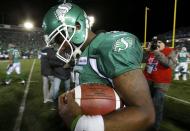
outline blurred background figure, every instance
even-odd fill
[[[42,49],[40,55],[41,55],[40,59],[41,57],[40,61],[41,59],[41,73],[43,81],[43,95],[44,101],[42,102],[46,103],[49,102],[53,102],[52,96],[53,82],[54,78],[52,69],[49,63],[48,57],[48,53],[51,49],[51,47],[46,47]],[[49,85],[50,84],[52,85]]]
[[[190,59],[190,55],[187,51],[186,47],[182,47],[180,51],[178,52],[176,57],[178,64],[176,68],[175,69],[175,73],[174,80],[179,80],[179,77],[182,76],[182,80],[186,81],[187,80],[188,68],[188,63],[187,61],[189,57]]]
[[[21,56],[19,51],[14,44],[10,43],[8,46],[9,50],[8,48],[9,60],[9,64],[7,66],[6,77],[5,84],[8,85],[10,84],[12,80],[11,77],[12,72],[15,71],[17,74],[19,79],[20,79],[22,80],[18,83],[25,84],[25,81],[22,74],[21,73],[21,65],[20,60]]]
[[[175,65],[177,64],[176,59],[176,55],[175,51],[171,48],[167,47],[162,37],[154,37],[147,49],[148,53],[148,57],[146,59],[146,64],[144,72],[146,78],[148,82],[155,109],[156,113],[156,121],[151,131],[157,131],[160,129],[160,125],[163,117],[164,103],[165,94],[170,86],[172,79],[172,70],[175,69]]]
[[[66,63],[60,60],[60,59],[56,57],[56,50],[53,49],[55,48],[51,48],[51,49],[48,54],[48,60],[50,65],[52,69],[53,77],[54,75],[53,84],[52,93],[52,97],[54,104],[54,108],[58,107],[57,106],[58,99],[60,88],[61,82],[63,82],[63,84],[64,92],[70,90],[70,76],[71,76],[70,74],[72,69],[69,64],[64,64]]]
[[[67,64],[68,66],[65,65],[65,62],[61,61],[60,59],[56,57],[56,52],[53,46],[48,46],[44,48],[43,47],[41,54],[41,71],[43,78],[43,89],[44,99],[44,103],[51,102],[53,102],[53,106],[52,109],[55,109],[57,106],[57,101],[60,89],[61,82],[63,81],[64,91],[66,91],[70,89],[70,75],[71,69],[69,65]],[[49,87],[49,83],[51,83],[51,87]]]

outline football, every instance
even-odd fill
[[[74,92],[75,100],[81,108],[83,113],[87,115],[105,115],[109,113],[122,107],[123,107],[123,105],[119,97],[115,91],[114,90],[114,89],[106,85],[98,84],[84,84],[74,88]]]

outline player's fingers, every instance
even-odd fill
[[[60,95],[58,99],[58,104],[60,105],[64,105],[65,103],[65,101],[66,93],[64,93]]]
[[[58,104],[58,110],[60,115],[64,112],[65,106],[65,102],[64,101],[65,95],[63,93],[60,97],[59,95]]]
[[[66,95],[67,102],[70,103],[74,101],[74,99],[73,92],[69,91]]]

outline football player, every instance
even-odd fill
[[[174,80],[179,80],[179,77],[182,73],[182,80],[186,81],[187,80],[188,68],[188,63],[187,61],[189,57],[190,59],[190,55],[187,51],[187,48],[186,47],[182,47],[180,52],[177,53],[177,59],[178,63],[179,63],[175,69],[175,75]]]
[[[9,44],[8,47],[9,47],[8,51],[9,55],[9,63],[7,67],[6,76],[5,84],[8,85],[10,84],[12,79],[11,80],[11,75],[13,71],[17,71],[15,72],[19,75],[19,79],[21,79],[20,83],[23,84],[25,84],[25,81],[22,75],[21,74],[21,70],[20,57],[20,53],[19,51],[14,44]]]
[[[72,3],[64,3],[51,7],[44,18],[42,27],[46,36],[46,42],[48,46],[55,43],[59,46],[56,54],[58,58],[67,63],[77,58],[76,64],[74,68],[75,73],[74,78],[76,85],[94,83],[105,84],[113,87],[124,101],[127,107],[104,116],[100,115],[94,116],[84,115],[76,102],[70,92],[62,94],[59,98],[59,113],[66,125],[73,131],[140,131],[147,130],[154,122],[155,116],[153,104],[151,99],[147,82],[141,70],[142,50],[141,45],[137,37],[131,33],[115,31],[113,32],[104,32],[97,35],[91,31],[88,18],[83,9]]]

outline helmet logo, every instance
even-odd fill
[[[69,3],[65,3],[67,4],[62,4],[58,6],[57,10],[55,12],[56,17],[62,22],[64,22],[64,17],[66,13],[70,10],[72,5]]]
[[[113,51],[118,52],[119,52],[128,48],[129,47],[131,47],[132,43],[131,39],[130,42],[128,39],[122,38],[118,40],[117,40],[115,44],[113,46]]]

